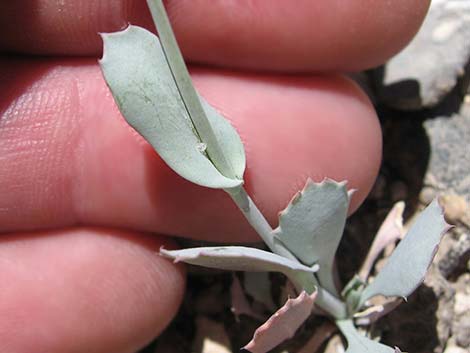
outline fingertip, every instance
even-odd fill
[[[2,347],[8,347],[10,352],[126,352],[134,352],[146,344],[164,329],[176,312],[182,297],[184,288],[184,270],[155,254],[161,244],[170,247],[171,243],[161,237],[135,234],[101,229],[79,229],[58,232],[3,236],[0,242],[0,257],[2,261],[0,276],[5,283],[11,283],[0,292],[0,311],[2,318],[0,326],[0,340]]]
[[[274,1],[270,0],[244,1],[220,1],[195,0],[191,1],[167,1],[166,6],[183,53],[189,61],[228,67],[284,71],[346,71],[359,70],[379,65],[403,48],[416,33],[425,16],[430,0],[361,1],[321,0]],[[154,29],[145,1],[119,0],[104,0],[100,1],[82,0],[60,3],[50,0],[42,0],[34,3],[34,10],[24,16],[24,2],[5,2],[0,13],[0,26],[4,29],[0,38],[0,47],[5,50],[30,54],[98,56],[103,48],[97,32],[120,31],[130,23]]]
[[[7,153],[5,172],[2,176],[4,212],[0,214],[3,231],[34,229],[77,224],[94,224],[227,242],[257,240],[256,235],[224,192],[196,186],[178,176],[164,164],[155,152],[122,118],[97,67],[86,61],[76,62],[72,65],[59,61],[45,65],[45,74],[30,87],[26,96],[13,102],[4,119],[4,148]],[[359,189],[352,199],[353,210],[363,200],[372,185],[380,164],[381,148],[380,126],[373,108],[367,98],[353,82],[343,77],[333,75],[315,76],[260,75],[222,70],[197,69],[191,72],[199,92],[223,115],[232,121],[243,141],[247,159],[246,186],[273,226],[277,225],[277,213],[285,208],[294,193],[303,188],[308,176],[318,182],[327,176],[338,181],[347,180],[349,188]],[[30,140],[45,142],[23,149]],[[43,163],[45,146],[48,152],[47,163]],[[37,129],[25,129],[35,121]],[[21,204],[21,208],[10,208],[10,204]],[[25,185],[20,190],[11,185]],[[12,73],[22,72],[18,66]],[[44,96],[57,98],[45,100]]]
[[[167,1],[167,9],[183,52],[190,61],[224,67],[264,70],[299,72],[319,72],[323,71],[346,72],[363,70],[383,64],[386,60],[404,48],[417,32],[423,21],[431,0],[363,1],[324,0],[320,1],[301,0],[296,1],[294,6],[291,2],[260,0],[254,3],[240,2],[211,2],[211,6],[204,0],[189,2]],[[145,12],[139,11],[137,17],[139,22],[145,23]]]

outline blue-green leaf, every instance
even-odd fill
[[[336,323],[338,327],[346,338],[348,345],[346,353],[400,353],[401,351],[397,348],[392,348],[377,342],[373,341],[359,333],[351,320],[337,320]]]
[[[311,268],[296,262],[272,253],[254,248],[238,246],[204,247],[179,250],[169,250],[161,249],[160,252],[163,256],[173,259],[175,262],[182,261],[190,264],[213,268],[235,271],[270,272],[279,272],[284,274],[290,278],[296,278],[299,272],[304,273],[313,273],[316,269],[315,267]]]
[[[349,196],[344,182],[339,183],[326,178],[322,183],[315,183],[309,179],[303,190],[296,195],[285,210],[281,212],[279,219],[279,227],[274,231],[277,238],[301,261],[306,265],[319,264],[320,268],[317,274],[321,286],[332,293],[337,294],[332,275],[332,269],[335,254],[343,233],[349,204]]]
[[[399,244],[375,279],[362,291],[359,307],[369,299],[377,295],[382,295],[387,297],[394,296],[405,298],[412,293],[423,280],[428,268],[431,263],[442,236],[450,227],[445,221],[443,214],[443,210],[436,199],[421,213],[404,238]]]
[[[199,185],[215,188],[232,188],[241,185],[245,162],[243,146],[238,135],[231,125],[204,101],[201,102],[212,132],[217,135],[218,147],[227,158],[235,176],[228,176],[221,173],[207,154],[207,141],[203,140],[190,115],[173,76],[158,38],[147,30],[136,26],[129,26],[125,31],[102,35],[104,43],[104,53],[100,63],[106,81],[124,118],[151,144],[166,163],[181,176]]]
[[[197,132],[206,145],[207,149],[207,154],[218,170],[225,176],[232,179],[242,179],[237,170],[237,166],[233,164],[232,158],[223,149],[221,145],[226,137],[217,134],[214,127],[206,116],[206,112],[199,100],[198,95],[193,85],[188,71],[174,34],[162,0],[147,0],[147,4],[149,8],[156,27],[158,31],[160,39],[168,64],[173,76],[176,85],[185,104],[187,110]]]

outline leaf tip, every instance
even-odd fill
[[[333,185],[341,187],[345,187],[346,186],[348,182],[347,180],[337,181],[331,178],[327,177],[326,177],[319,183],[322,184],[326,184]]]
[[[431,205],[434,204],[439,208],[440,214],[443,217],[445,225],[446,231],[454,227],[454,225],[448,223],[446,220],[445,204],[445,203],[442,198],[443,197],[437,197],[432,201]]]
[[[256,330],[251,341],[242,348],[252,353],[264,353],[269,351],[285,340],[291,338],[311,313],[317,293],[316,291],[309,295],[303,290],[297,297],[288,299],[284,306],[275,313],[262,325]]]
[[[249,343],[240,349],[240,351],[247,351],[251,353],[254,353],[254,350],[253,349],[255,345],[251,340]]]
[[[98,32],[98,34],[101,38],[103,43],[103,52],[102,57],[97,61],[101,64],[105,62],[106,62],[107,56],[107,52],[106,48],[109,41],[113,39],[113,37],[116,37],[120,35],[120,34],[124,34],[130,31],[132,26],[128,24],[125,28],[119,31],[113,32]]]
[[[350,199],[351,201],[352,196],[356,193],[358,189],[353,188],[351,190],[350,188],[347,192],[349,201]]]
[[[174,256],[170,250],[166,250],[162,245],[159,249],[159,255],[165,258],[172,259],[174,263],[176,263],[180,261],[180,259],[178,256]]]

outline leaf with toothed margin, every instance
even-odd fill
[[[160,254],[164,256],[172,259],[176,262],[182,261],[190,264],[213,268],[235,271],[270,272],[280,272],[284,274],[289,278],[295,278],[298,272],[311,273],[315,272],[317,268],[313,267],[311,268],[299,263],[269,252],[249,247],[235,246],[229,246],[225,247],[203,247],[178,250],[170,250],[160,249]]]
[[[434,256],[440,241],[443,235],[450,227],[446,222],[443,215],[443,211],[437,199],[436,199],[420,214],[403,239],[399,244],[375,279],[367,286],[361,294],[359,305],[359,309],[368,299],[378,295],[382,295],[387,297],[394,296],[406,298],[421,284]]]
[[[359,333],[351,320],[337,320],[336,323],[338,327],[346,339],[348,344],[347,349],[345,353],[401,353],[400,349],[396,347],[392,348],[377,342],[373,341]]]
[[[247,350],[252,353],[264,353],[269,351],[287,339],[291,338],[306,319],[310,316],[316,296],[316,293],[309,295],[304,291],[297,298],[288,300],[282,308],[275,313],[261,326],[255,332],[253,338],[243,349]]]
[[[205,121],[205,130],[210,130],[208,134],[195,123],[195,117],[190,114],[187,108],[185,98],[181,93],[158,38],[150,32],[137,26],[130,26],[124,31],[102,35],[104,46],[104,52],[100,65],[107,83],[124,118],[135,129],[149,142],[162,158],[174,171],[184,178],[199,185],[214,188],[233,188],[241,185],[245,166],[245,158],[243,146],[238,135],[231,125],[201,98],[197,96],[193,103],[198,99],[205,116],[197,118]],[[224,156],[230,168],[231,173],[222,173],[220,167],[214,163],[209,146]],[[205,139],[206,134],[212,137]]]
[[[337,295],[332,273],[335,254],[343,233],[349,205],[350,196],[346,188],[346,182],[339,183],[330,179],[326,179],[320,183],[315,183],[309,179],[302,191],[296,194],[286,209],[279,214],[279,227],[274,230],[275,236],[301,261],[308,266],[318,262],[320,268],[317,274],[320,284],[330,292]]]

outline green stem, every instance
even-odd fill
[[[233,167],[229,162],[224,154],[216,135],[207,117],[198,95],[193,85],[187,68],[175,37],[162,0],[146,0],[157,29],[164,53],[182,99],[191,120],[200,138],[206,145],[206,151],[208,156],[221,174],[231,179],[238,179]]]
[[[331,315],[336,319],[345,319],[348,315],[347,308],[344,302],[339,299],[323,288],[319,286],[317,288],[318,293],[317,295],[316,302],[318,305],[320,307]]]
[[[298,261],[295,256],[278,241],[276,241],[273,235],[273,230],[265,218],[242,186],[237,188],[225,190],[232,198],[242,212],[249,223],[255,230],[270,249],[274,253],[294,261]]]
[[[297,290],[299,292],[303,290],[310,294],[317,291],[317,295],[315,303],[325,311],[332,316],[337,320],[346,318],[348,314],[346,304],[339,299],[328,291],[319,285],[318,281],[316,280],[315,276],[305,272],[298,272],[297,278],[293,279],[293,283]]]
[[[354,322],[350,319],[344,319],[340,320],[336,320],[336,324],[342,334],[343,334],[347,341],[351,340],[352,339],[357,335],[354,334],[358,334],[357,331],[356,327],[354,326]]]
[[[272,252],[289,259],[298,262],[298,259],[278,241],[273,237],[273,230],[265,218],[242,186],[238,188],[224,190],[230,195],[252,227],[254,228]],[[303,272],[299,272],[297,277],[294,280],[294,285],[299,292],[303,290],[310,294],[316,291],[318,292],[316,302],[321,308],[337,319],[341,319],[347,317],[347,312],[346,305],[336,297],[320,286],[314,275]]]

